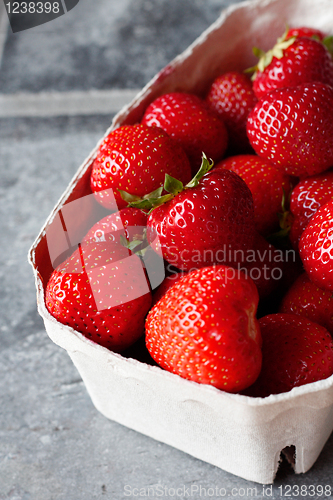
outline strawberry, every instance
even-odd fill
[[[322,206],[312,218],[301,236],[299,243],[299,251],[305,269],[310,279],[322,289],[333,291],[333,200]]]
[[[48,311],[61,323],[70,326],[91,340],[116,352],[124,350],[136,341],[143,334],[145,317],[151,306],[152,298],[148,283],[139,257],[132,255],[127,248],[108,239],[107,241],[97,242],[90,240],[83,241],[77,250],[62,264],[54,270],[48,282],[45,293],[45,300]]]
[[[146,125],[159,127],[164,130],[183,147],[191,162],[193,176],[201,165],[202,152],[214,161],[218,160],[223,157],[226,150],[228,137],[225,125],[215,112],[211,110],[207,104],[201,99],[193,94],[175,92],[160,96],[150,104],[146,110],[141,123]]]
[[[254,218],[256,230],[261,234],[267,235],[278,229],[279,225],[279,219],[278,214],[282,209],[282,200],[288,196],[290,189],[290,177],[276,168],[268,161],[255,155],[238,155],[226,159],[218,163],[215,168],[225,168],[234,171],[244,180],[251,191],[254,203]]]
[[[328,292],[321,289],[310,280],[306,273],[302,273],[285,295],[280,306],[280,312],[285,313],[291,313],[303,316],[314,322],[319,324],[324,327],[333,335],[333,300],[331,292]]]
[[[333,163],[333,87],[319,83],[310,83],[291,88],[277,90],[267,93],[258,103],[250,113],[247,125],[247,132],[252,146],[258,155],[270,161],[278,168],[291,175],[298,176],[308,176],[320,173],[328,169]]]
[[[259,323],[262,336],[262,370],[256,382],[245,394],[253,396],[264,397],[274,394],[287,392],[296,387],[327,378],[333,374],[333,344],[332,337],[325,328],[303,317],[292,314],[285,314],[279,313],[266,316],[260,319]]]
[[[290,203],[290,211],[292,215],[292,223],[289,236],[294,248],[297,249],[300,237],[312,217],[322,205],[333,199],[333,171],[331,170],[321,174],[307,178],[299,182],[292,192]]]
[[[119,244],[120,243],[132,252],[139,256],[143,264],[148,275],[150,286],[152,290],[156,289],[162,282],[165,278],[165,267],[158,239],[152,242],[155,248],[155,252],[149,244],[146,237],[147,226],[147,215],[144,210],[128,207],[107,216],[92,227],[84,239],[84,241],[89,239],[95,241],[113,241]]]
[[[326,38],[326,34],[325,34],[321,31],[314,28],[304,27],[300,27],[296,28],[292,28],[288,29],[286,36],[286,39],[293,37],[297,37],[298,38],[303,37],[314,38],[319,40],[322,41]]]
[[[132,195],[141,197],[158,188],[163,182],[166,173],[176,177],[185,182],[191,179],[191,170],[188,158],[182,148],[161,129],[148,127],[144,125],[125,125],[111,132],[105,139],[100,147],[92,167],[91,180],[91,189],[95,194],[97,201],[110,210],[125,208],[126,204],[118,190],[128,191]]]
[[[295,37],[286,39],[285,34],[267,54],[259,52],[260,58],[259,62],[256,68],[257,70],[253,77],[253,89],[258,99],[262,98],[266,93],[278,88],[293,87],[303,84],[313,82],[319,82],[333,86],[333,60],[331,55],[325,45],[319,41],[308,37]]]
[[[258,303],[258,295],[255,285],[240,273],[236,277],[234,269],[222,265],[198,269],[186,275],[170,288],[149,313],[146,322],[146,345],[152,357],[161,367],[182,377],[199,383],[208,384],[228,392],[237,392],[251,385],[259,375],[261,364],[261,339],[257,321],[255,316]]]
[[[153,242],[157,251],[154,251],[147,241],[146,234],[147,214],[142,210],[130,207],[128,207],[105,217],[94,225],[83,239],[84,242],[89,240],[98,242],[109,241],[122,245],[140,257],[148,275],[151,288],[154,289],[158,287],[165,277],[165,268],[158,241]]]
[[[143,233],[147,223],[147,215],[144,211],[130,207],[122,209],[118,212],[115,212],[105,217],[94,225],[85,236],[84,241],[91,240],[96,242],[109,240],[112,241],[120,241],[119,237],[122,232],[128,242],[145,239]]]
[[[148,218],[147,229],[148,240],[151,241],[158,236],[164,259],[181,270],[189,270],[213,264],[225,263],[234,265],[244,260],[244,252],[251,247],[254,237],[253,202],[251,193],[245,182],[234,172],[224,169],[214,169],[209,171],[212,165],[204,158],[202,167],[192,181],[185,186],[175,179],[168,178],[164,186],[165,190],[171,193],[161,199],[162,204],[153,209]]]
[[[229,138],[228,151],[232,154],[251,153],[252,149],[249,143],[246,132],[246,126],[247,118],[249,113],[257,102],[257,99],[253,91],[251,82],[245,74],[237,72],[230,72],[217,77],[213,82],[206,97],[206,100],[210,107],[218,113],[225,124],[227,128]]]

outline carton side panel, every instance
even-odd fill
[[[135,430],[174,447],[246,479],[264,483],[272,483],[276,473],[281,452],[287,446],[296,446],[296,472],[305,472],[313,465],[332,429],[332,408],[318,409],[305,409],[297,404],[281,413],[272,420],[262,421],[259,426],[256,419],[245,418],[241,419],[238,414],[239,406],[236,401],[228,401],[229,407],[227,412],[203,398],[199,400],[189,389],[187,399],[183,397],[182,388],[172,381],[165,381],[164,390],[149,377],[138,377],[135,372],[124,375],[120,366],[113,365],[107,362],[102,362],[97,366],[93,359],[85,354],[76,351],[69,354],[83,379],[97,409],[107,417]]]

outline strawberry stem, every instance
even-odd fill
[[[192,188],[197,186],[204,175],[210,171],[214,165],[214,164],[213,160],[210,160],[210,163],[205,153],[202,153],[202,162],[199,170],[195,176],[193,178],[188,184],[186,184],[185,188]]]

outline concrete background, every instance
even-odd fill
[[[261,486],[241,479],[106,419],[96,411],[76,370],[65,352],[51,342],[36,311],[35,291],[32,272],[27,262],[27,252],[42,225],[78,167],[107,128],[112,118],[112,106],[96,113],[95,101],[82,113],[56,116],[38,103],[41,92],[67,93],[80,91],[79,99],[84,99],[86,91],[111,91],[140,88],[172,58],[185,48],[216,18],[223,7],[235,2],[223,0],[82,0],[71,12],[52,22],[25,32],[11,34],[5,17],[0,18],[0,51],[3,55],[0,71],[0,102],[18,103],[20,92],[36,99],[36,109],[11,113],[11,104],[0,115],[0,214],[1,253],[0,265],[0,500],[90,500],[94,498],[118,500],[130,497],[125,494],[132,489],[159,485],[164,488],[225,488],[230,496],[233,488],[245,488],[233,497],[243,499],[247,488],[257,487],[257,498],[265,498]],[[272,498],[281,498],[279,485],[333,485],[333,440],[331,436],[315,466],[305,475],[295,476],[289,466],[283,462],[272,490]],[[114,112],[121,107],[121,99],[114,104]],[[175,498],[189,498],[186,493]],[[170,498],[167,493],[158,498]]]

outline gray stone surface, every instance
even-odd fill
[[[36,312],[35,290],[30,267],[27,261],[28,250],[46,219],[77,169],[102,135],[111,122],[111,117],[104,116],[93,117],[45,119],[8,119],[0,120],[0,156],[1,160],[0,205],[0,229],[2,248],[0,255],[0,277],[1,281],[0,296],[1,315],[0,336],[0,347],[8,346],[17,340],[34,332],[37,327],[41,329],[42,324]]]
[[[239,478],[108,420],[95,409],[75,368],[65,352],[49,340],[36,310],[35,288],[31,269],[27,261],[27,252],[42,225],[78,167],[110,123],[111,116],[0,119],[0,233],[1,237],[0,276],[0,500],[81,500],[102,499],[119,500],[146,496],[162,498],[188,498],[192,490],[192,498],[222,498],[212,490],[225,488],[228,497],[250,499],[252,487],[252,497],[264,498],[262,487]],[[215,17],[228,0],[93,0],[82,0],[73,11],[59,20],[28,32],[15,35],[9,34],[0,71],[0,92],[5,93],[18,91],[63,90],[118,87],[126,88],[139,87],[172,57],[187,46]],[[270,498],[281,499],[279,485],[332,485],[333,455],[333,435],[314,466],[307,474],[295,476],[287,464],[283,462]]]
[[[185,48],[206,28],[215,20],[222,8],[232,2],[225,0],[80,0],[79,4],[67,14],[49,23],[27,31],[15,34],[9,33],[4,53],[0,84],[1,92],[56,90],[103,88],[140,88],[160,69]]]

